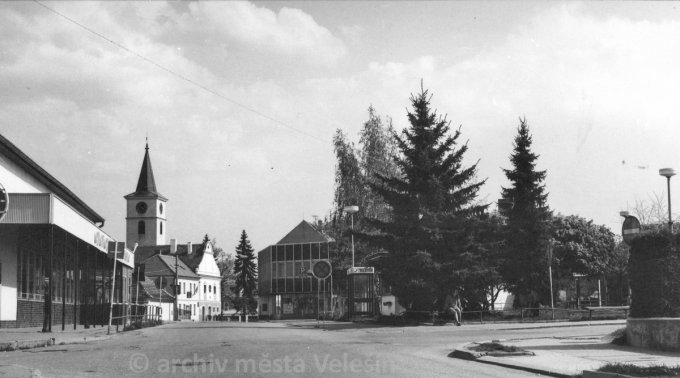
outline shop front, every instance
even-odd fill
[[[9,197],[11,205],[6,217],[0,223],[0,260],[2,264],[2,291],[0,299],[0,327],[24,327],[41,326],[49,331],[53,324],[61,324],[63,329],[66,324],[104,325],[108,319],[113,261],[107,254],[105,245],[112,239],[97,227],[73,211],[59,198],[51,194],[22,194],[10,193]],[[130,267],[120,263],[118,270],[118,280],[115,300],[122,301],[129,297]]]
[[[63,330],[67,324],[104,325],[108,320],[113,260],[107,256],[108,242],[114,240],[102,230],[104,219],[95,212],[72,192],[0,134],[0,185],[3,189],[0,217],[0,327],[25,327],[42,326],[44,331],[52,331],[52,325],[60,324]],[[122,301],[127,293],[125,277],[129,275],[125,268],[122,263],[116,300]]]

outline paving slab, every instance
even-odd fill
[[[680,365],[680,353],[675,353],[611,344],[611,337],[603,336],[601,337],[557,337],[499,340],[493,340],[507,346],[515,346],[524,350],[534,352],[533,356],[506,355],[502,356],[497,355],[491,356],[476,352],[471,348],[483,342],[472,343],[458,346],[451,356],[473,360],[552,376],[563,377],[579,376],[586,370],[596,370],[609,363],[620,363],[633,364],[639,366],[649,366],[660,365],[675,366]]]

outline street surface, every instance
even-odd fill
[[[447,357],[457,344],[496,339],[520,339],[555,336],[593,336],[609,334],[622,326],[612,325],[590,326],[586,323],[576,327],[542,328],[547,324],[495,324],[452,326],[387,327],[346,323],[328,323],[324,329],[315,328],[315,321],[291,321],[272,323],[204,323],[182,322],[119,334],[111,339],[81,344],[62,345],[21,351],[0,353],[0,376],[61,376],[65,377],[86,376],[166,376],[173,377],[196,376],[249,376],[356,377],[367,376],[398,377],[527,377],[532,373]]]

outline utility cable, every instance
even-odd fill
[[[259,116],[308,137],[324,143],[328,143],[328,141],[309,133],[294,127],[286,123],[261,112],[253,108],[235,101],[225,96],[218,92],[199,83],[160,64],[149,58],[111,39],[81,23],[61,13],[37,0],[32,0],[37,4],[58,16],[68,21],[123,50],[170,74],[199,88],[218,97]]]

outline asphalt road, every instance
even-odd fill
[[[315,328],[316,322],[256,323],[200,323],[184,322],[122,333],[110,339],[82,344],[64,345],[21,351],[0,353],[0,376],[143,376],[183,377],[188,376],[259,376],[346,377],[376,376],[393,377],[524,377],[532,375],[526,372],[447,357],[457,344],[496,339],[515,339],[551,336],[585,336],[604,335],[614,331],[621,326],[587,326],[552,328],[526,328],[540,326],[522,324],[445,326],[385,327],[337,323],[328,324],[325,328]]]

